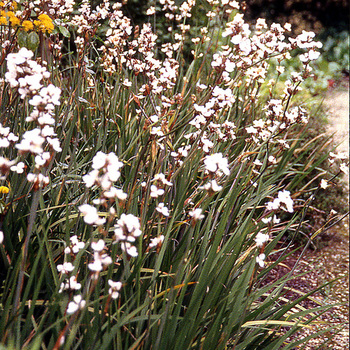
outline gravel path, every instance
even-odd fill
[[[325,323],[320,325],[321,330],[324,326],[332,326],[344,324],[345,328],[332,339],[323,349],[344,350],[349,349],[349,220],[347,217],[342,223],[331,229],[328,235],[328,241],[324,242],[324,247],[315,251],[308,251],[303,258],[304,262],[315,270],[310,273],[314,276],[307,276],[318,285],[336,278],[340,279],[324,291],[318,297],[325,302],[334,304],[343,303],[343,305],[336,306],[329,312],[323,315],[322,319]],[[329,131],[333,136],[335,143],[340,145],[337,148],[337,152],[345,152],[349,158],[349,79],[347,79],[335,89],[327,93],[324,103],[327,112],[329,123]],[[318,349],[317,341],[304,349],[311,350]],[[349,190],[349,175],[344,175],[343,180]],[[332,338],[332,332],[326,334],[318,341],[328,338]]]
[[[305,337],[317,331],[321,331],[333,326],[339,331],[329,331],[297,349],[310,350],[349,350],[349,219],[348,217],[336,226],[331,228],[323,238],[316,250],[308,249],[299,264],[296,273],[302,273],[306,270],[310,272],[294,281],[292,287],[305,293],[329,281],[340,278],[320,292],[313,295],[314,304],[309,300],[304,305],[309,308],[319,305],[332,304],[336,306],[322,315],[317,326],[300,331],[296,337],[300,338]],[[329,133],[333,135],[335,144],[339,144],[336,152],[346,152],[349,157],[349,79],[341,83],[341,85],[327,93],[324,103],[324,107],[329,121]],[[345,184],[349,189],[349,175],[342,177]],[[297,259],[298,253],[285,262],[293,266],[293,258]],[[321,345],[325,340],[331,340],[325,345]],[[344,325],[343,329],[339,332],[340,325]],[[288,271],[279,271],[282,275]]]
[[[328,92],[325,99],[324,104],[327,112],[330,125],[329,132],[334,134],[335,144],[339,144],[337,151],[344,152],[349,156],[349,80],[347,79],[340,84],[340,86]],[[349,177],[348,175],[344,177],[344,181],[349,185]]]

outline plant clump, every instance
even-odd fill
[[[307,340],[292,340],[291,336],[302,327],[312,328],[319,313],[332,307],[326,304],[305,310],[300,303],[314,292],[289,300],[284,297],[286,282],[293,279],[293,270],[271,284],[264,283],[270,271],[284,262],[288,247],[277,245],[286,233],[298,234],[307,210],[315,195],[331,184],[338,172],[347,171],[347,162],[342,155],[332,153],[329,158],[335,165],[334,173],[321,171],[323,143],[316,138],[305,144],[303,139],[309,118],[307,109],[292,103],[294,96],[300,94],[302,82],[312,76],[311,62],[318,57],[321,44],[314,40],[314,33],[305,31],[295,37],[289,36],[290,25],[274,23],[270,26],[261,18],[253,26],[246,23],[238,1],[208,1],[207,22],[196,32],[188,22],[197,6],[196,1],[188,0],[177,6],[172,0],[163,0],[148,9],[149,23],[134,27],[123,11],[124,3],[104,1],[95,7],[85,0],[80,3],[52,1],[0,3],[3,8],[0,41],[1,46],[0,165],[1,184],[0,220],[1,280],[0,311],[0,342],[16,350],[28,346],[56,349],[84,348],[115,349],[211,349],[232,346],[238,349],[291,349]],[[302,50],[298,57],[301,67],[286,79],[282,93],[276,88],[283,64],[295,49]],[[158,12],[163,15],[170,41],[160,43],[154,23]],[[300,183],[315,172],[321,173],[301,188]],[[274,79],[268,75],[271,64],[278,62]],[[9,14],[10,8],[16,8],[16,23]],[[186,62],[187,46],[191,47],[191,60]],[[305,163],[304,153],[311,154]]]

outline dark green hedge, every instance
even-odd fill
[[[252,20],[262,17],[268,20],[281,23],[288,22],[292,24],[295,32],[300,32],[303,30],[312,30],[318,33],[333,27],[337,31],[349,30],[349,0],[246,0],[246,18]]]

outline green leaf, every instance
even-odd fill
[[[35,32],[31,32],[28,36],[27,40],[27,44],[26,47],[31,50],[34,51],[37,49],[40,43],[40,39],[37,33]]]
[[[70,34],[69,30],[65,27],[61,26],[58,26],[59,31],[64,37],[69,38],[70,38]]]
[[[17,35],[17,41],[20,47],[27,47],[28,35],[28,33],[24,31],[19,31],[19,33]]]

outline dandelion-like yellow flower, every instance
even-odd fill
[[[6,16],[0,16],[0,25],[7,25],[8,23]]]
[[[33,23],[32,22],[28,20],[24,20],[22,23],[22,26],[24,30],[28,32],[29,31],[33,29],[34,27]]]
[[[16,26],[20,24],[20,21],[15,15],[12,11],[8,11],[7,14],[7,15],[12,26]]]
[[[46,31],[50,33],[53,31],[54,27],[54,25],[51,18],[47,15],[46,14],[42,14],[38,16],[38,20],[34,21],[34,23],[38,28],[40,30],[43,32],[47,32]]]
[[[6,194],[10,192],[8,191],[10,191],[8,187],[4,186],[0,186],[0,193],[2,194]]]

